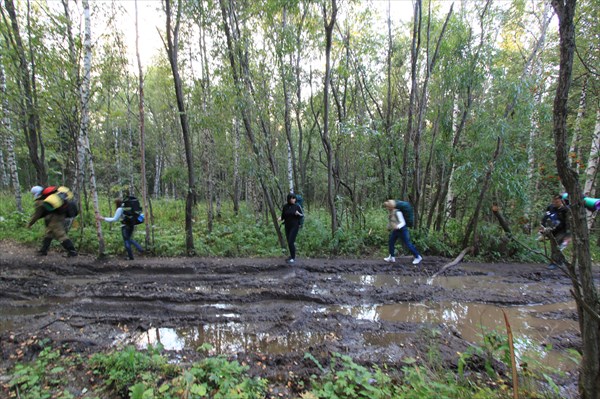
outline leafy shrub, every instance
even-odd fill
[[[74,397],[66,388],[68,380],[68,370],[74,364],[74,360],[69,357],[63,356],[59,349],[54,349],[49,346],[45,346],[38,355],[35,360],[29,363],[17,363],[11,372],[11,376],[8,386],[10,390],[16,393],[16,397],[23,399],[44,399],[48,398],[69,399]]]
[[[320,364],[312,355],[306,353],[305,357],[311,359],[325,373],[319,377],[312,375],[311,380],[312,388],[310,393],[316,397],[322,399],[336,399],[340,398],[355,399],[363,399],[373,398],[373,399],[397,397],[398,391],[396,386],[391,383],[391,378],[384,373],[378,367],[374,366],[373,371],[369,370],[363,366],[357,364],[348,356],[333,353],[330,368],[326,370]]]
[[[138,351],[134,346],[129,346],[120,351],[116,351],[108,354],[95,354],[91,359],[91,365],[97,375],[104,376],[108,386],[112,388],[122,396],[126,398],[130,387],[141,381],[147,383],[155,380],[154,374],[160,374],[167,371],[166,363],[166,359],[160,355],[159,350],[149,347],[147,352]]]

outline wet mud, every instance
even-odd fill
[[[291,267],[282,259],[176,258],[142,257],[133,261],[111,258],[100,260],[89,254],[67,259],[56,248],[45,257],[35,256],[35,249],[5,241],[0,243],[0,335],[2,354],[1,375],[14,363],[28,356],[15,357],[13,352],[31,337],[48,338],[57,343],[68,343],[79,350],[91,353],[131,344],[140,347],[160,341],[172,357],[191,361],[203,355],[195,350],[202,344],[211,343],[214,353],[221,353],[249,365],[252,373],[271,379],[274,393],[280,397],[293,397],[295,387],[288,383],[290,374],[301,382],[317,371],[315,364],[303,355],[308,352],[325,365],[333,352],[349,355],[359,364],[375,364],[400,369],[407,358],[424,359],[434,347],[445,367],[457,367],[457,352],[464,352],[490,328],[505,332],[502,310],[506,312],[515,334],[533,341],[541,348],[552,347],[553,353],[542,360],[566,371],[565,386],[574,384],[577,370],[562,357],[567,349],[578,349],[581,345],[569,278],[559,270],[547,270],[545,265],[504,263],[488,264],[462,262],[431,281],[431,277],[452,259],[427,256],[419,266],[412,266],[410,257],[399,257],[394,265],[378,259],[300,259]]]

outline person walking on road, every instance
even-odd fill
[[[550,241],[552,263],[547,268],[554,269],[559,265],[566,265],[566,259],[562,252],[567,246],[571,238],[568,221],[568,213],[569,209],[565,204],[562,196],[557,194],[553,196],[552,203],[548,206],[544,215],[541,221],[541,226],[539,232],[542,239],[546,239]]]
[[[73,257],[78,255],[78,254],[72,242],[67,235],[65,226],[66,214],[64,211],[58,209],[51,211],[44,204],[44,199],[42,195],[43,187],[39,186],[35,186],[30,189],[35,202],[35,211],[27,225],[27,228],[31,228],[38,220],[43,218],[46,226],[45,233],[41,248],[37,253],[41,256],[46,256],[53,239],[58,240],[67,252],[67,257]]]
[[[294,193],[287,194],[287,203],[283,206],[280,219],[284,224],[286,237],[289,250],[289,257],[287,260],[288,263],[293,264],[296,258],[296,252],[295,241],[300,228],[301,220],[303,216],[303,210],[296,202],[297,198]]]
[[[136,248],[139,254],[142,254],[144,251],[143,247],[136,241],[133,238],[135,228],[135,224],[125,217],[125,200],[119,198],[114,201],[116,208],[115,214],[111,218],[98,216],[99,220],[111,223],[117,221],[121,221],[121,231],[125,249],[126,249],[128,260],[134,260],[132,245]]]
[[[405,245],[414,256],[412,263],[414,265],[419,264],[423,258],[417,249],[411,241],[408,227],[412,225],[412,207],[408,202],[392,200],[391,199],[384,202],[384,206],[388,211],[388,229],[391,229],[388,242],[389,256],[383,259],[389,263],[395,263],[395,244],[399,237]],[[403,214],[401,208],[405,210]]]

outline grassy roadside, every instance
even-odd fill
[[[271,381],[259,375],[249,375],[249,365],[220,356],[205,356],[211,348],[207,345],[197,349],[202,359],[186,364],[171,362],[160,347],[149,347],[143,351],[130,346],[109,352],[84,355],[73,350],[67,345],[57,347],[46,341],[30,340],[12,355],[17,361],[2,379],[3,398],[42,399],[47,398],[66,399],[77,398],[94,399],[117,398],[144,399],[204,398],[225,399],[293,398],[303,399],[370,398],[393,399],[444,398],[503,399],[513,398],[513,384],[503,370],[509,369],[506,337],[495,335],[494,341],[484,338],[483,343],[468,353],[459,354],[459,370],[445,369],[438,361],[433,344],[425,360],[404,359],[405,365],[400,370],[387,367],[358,365],[348,356],[335,353],[327,360],[329,364],[324,366],[310,354],[305,355],[306,360],[314,362],[319,371],[307,379],[288,373],[286,381]],[[523,399],[547,398],[551,399],[564,397],[560,388],[553,378],[561,376],[557,370],[549,370],[524,359],[526,366],[519,369],[519,397]],[[33,348],[36,352],[28,362],[17,360]],[[276,387],[287,387],[284,393]]]
[[[306,209],[306,220],[296,242],[299,256],[313,258],[337,256],[364,257],[379,257],[387,255],[387,213],[383,208],[359,209],[354,211],[344,208],[340,209],[341,227],[335,234],[331,235],[329,214],[324,208],[311,207]],[[194,245],[197,256],[218,257],[281,257],[287,255],[287,249],[280,247],[273,223],[264,212],[258,215],[244,203],[238,216],[232,212],[230,204],[223,204],[221,214],[215,218],[212,231],[208,230],[207,213],[204,204],[200,203],[195,207],[194,232]],[[152,201],[152,212],[153,218],[149,218],[148,252],[156,256],[182,256],[186,253],[184,224],[185,202],[178,200],[161,199]],[[9,195],[0,193],[0,239],[9,239],[35,247],[39,245],[44,233],[43,221],[38,222],[31,230],[24,228],[34,208],[29,195],[23,195],[24,213],[17,213],[13,198]],[[493,261],[544,262],[543,258],[508,239],[499,226],[492,222],[481,221],[479,229],[480,241],[479,256],[482,260]],[[453,221],[448,221],[443,232],[420,228],[411,230],[411,239],[423,254],[455,258],[463,249],[461,245],[464,227]],[[92,207],[88,204],[84,206],[80,215],[74,221],[69,234],[79,251],[91,254],[98,253],[98,242]],[[122,255],[124,252],[119,224],[102,223],[106,255]],[[518,240],[530,247],[543,251],[543,246],[532,236],[514,233]],[[102,216],[111,216],[114,211],[109,198],[101,198],[101,210]],[[143,245],[146,241],[145,224],[136,228],[135,239]],[[398,251],[404,251],[398,243]]]

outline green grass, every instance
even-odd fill
[[[199,348],[201,360],[183,364],[169,361],[160,345],[141,350],[132,346],[98,353],[86,358],[69,350],[67,346],[56,348],[44,341],[35,341],[33,348],[40,348],[31,360],[18,363],[7,371],[8,382],[1,389],[10,398],[28,399],[53,398],[68,399],[78,397],[90,399],[113,397],[140,399],[210,398],[215,399],[261,399],[267,397],[270,384],[283,384],[296,390],[299,399],[416,399],[429,398],[452,399],[513,399],[512,384],[504,372],[493,367],[491,362],[481,371],[478,358],[489,357],[506,366],[505,347],[506,337],[493,332],[485,335],[482,346],[473,346],[470,354],[457,354],[461,366],[456,370],[443,366],[437,348],[444,343],[436,340],[436,331],[424,331],[424,335],[431,336],[429,352],[419,360],[408,357],[403,360],[404,365],[398,369],[382,365],[360,365],[349,356],[333,352],[325,368],[310,352],[305,354],[305,361],[314,362],[319,371],[306,380],[289,373],[286,380],[269,381],[259,375],[250,376],[248,366],[222,356],[205,356],[212,348],[206,344]],[[528,367],[519,369],[520,386],[519,397],[523,399],[560,399],[560,390],[552,378],[559,372],[530,363]],[[475,365],[467,376],[463,371]]]

